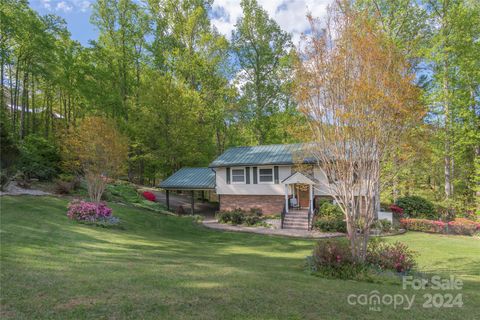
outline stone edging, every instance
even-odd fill
[[[205,220],[201,222],[206,228],[223,231],[250,233],[258,234],[279,236],[288,237],[310,239],[319,239],[328,238],[343,237],[346,235],[342,233],[326,233],[315,231],[298,230],[290,229],[274,229],[263,227],[251,227],[235,225],[221,224],[214,220]]]

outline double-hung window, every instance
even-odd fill
[[[232,169],[231,172],[231,179],[232,183],[237,184],[245,183],[245,169],[243,168],[239,169]]]
[[[273,183],[273,169],[271,168],[259,168],[258,173],[258,179],[259,183]]]

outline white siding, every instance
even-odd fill
[[[284,190],[285,186],[280,182],[285,179],[291,175],[291,166],[279,166],[279,184],[262,184],[258,182],[257,184],[253,184],[253,170],[250,166],[250,184],[243,183],[241,184],[227,184],[226,179],[226,168],[216,168],[216,193],[220,195],[223,194],[248,195],[284,195],[285,191]],[[268,166],[256,166],[259,168],[270,167]],[[236,168],[238,167],[231,167],[231,170]],[[243,168],[242,166],[237,168]]]
[[[318,167],[314,167],[314,176],[319,182],[319,183],[315,185],[314,192],[315,195],[330,195],[331,193],[328,186],[329,185],[328,180],[326,176]]]
[[[314,170],[314,174],[315,178],[319,181],[319,183],[315,185],[314,195],[331,195],[331,192],[329,186],[328,180],[324,173],[317,167],[315,167]],[[362,195],[365,195],[365,190],[363,190]],[[357,195],[360,195],[360,192],[357,192]]]
[[[253,184],[253,170],[250,166],[250,184],[243,183],[239,184],[233,183],[227,184],[226,179],[226,168],[216,168],[216,193],[220,195],[222,194],[249,195],[285,195],[285,185],[280,182],[289,177],[292,173],[292,166],[279,166],[279,184]],[[314,186],[314,195],[325,196],[331,195],[328,185],[328,180],[321,170],[317,167],[314,168],[314,178],[320,182]],[[237,168],[245,168],[243,167],[231,167],[231,170]],[[263,166],[258,166],[256,167],[260,168]]]

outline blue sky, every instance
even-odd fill
[[[295,44],[300,40],[301,33],[308,31],[308,23],[305,17],[307,12],[311,12],[314,16],[319,17],[324,15],[328,5],[333,0],[257,0],[271,17],[276,20],[283,30],[291,33]],[[80,42],[84,45],[88,45],[88,40],[97,38],[98,32],[90,22],[91,5],[95,0],[30,0],[30,6],[41,14],[55,14],[65,19],[69,30],[72,34],[72,38]],[[237,20],[241,15],[240,0],[215,0],[212,7],[212,24],[221,32],[229,38]]]

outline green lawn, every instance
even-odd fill
[[[412,233],[387,239],[404,241],[420,254],[419,263],[422,270],[445,275],[454,274],[464,279],[463,308],[422,308],[424,291],[403,290],[399,285],[323,279],[309,275],[304,270],[304,259],[311,251],[313,241],[263,236],[259,235],[211,231],[193,223],[189,218],[179,218],[112,204],[114,214],[120,217],[126,226],[126,230],[115,230],[83,225],[68,220],[65,215],[67,200],[48,197],[1,197],[1,318],[108,319],[188,319],[389,319],[473,319],[480,315],[480,239]],[[380,311],[369,311],[367,306],[350,306],[347,302],[348,295],[367,293],[377,289],[381,294],[417,294],[412,310],[395,309],[391,306],[383,306]]]

